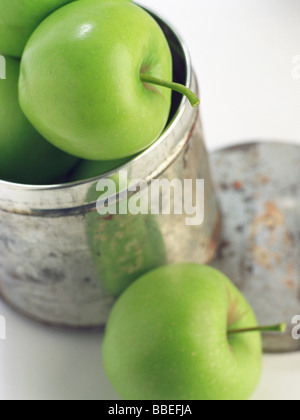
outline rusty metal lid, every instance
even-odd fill
[[[212,168],[223,215],[223,229],[221,246],[218,255],[212,265],[230,277],[244,294],[254,309],[260,324],[266,325],[285,321],[289,327],[287,333],[283,335],[270,333],[264,335],[264,349],[268,352],[284,352],[300,350],[300,341],[292,337],[297,328],[292,322],[296,315],[300,315],[300,154],[300,147],[294,144],[263,143],[250,143],[219,150],[211,155]]]

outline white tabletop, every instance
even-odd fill
[[[228,144],[256,139],[287,141],[300,143],[300,71],[292,73],[292,58],[300,55],[300,22],[300,0],[144,0],[140,2],[160,12],[168,18],[185,38],[190,48],[194,64],[201,86],[202,114],[208,148],[212,150]],[[53,330],[25,319],[0,302],[0,314],[6,318],[7,341],[0,340],[0,399],[32,399],[36,400],[59,399],[117,399],[106,378],[101,363],[101,347],[102,335],[98,332],[73,332]],[[288,355],[264,355],[264,369],[262,379],[254,398],[261,400],[300,400],[300,353]]]

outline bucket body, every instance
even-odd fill
[[[78,328],[104,327],[116,297],[131,283],[141,275],[164,264],[186,262],[207,263],[213,258],[219,241],[221,226],[221,217],[210,173],[209,162],[204,142],[199,111],[192,108],[187,101],[174,93],[172,117],[166,130],[154,145],[122,167],[99,178],[80,182],[48,186],[29,186],[0,182],[0,292],[3,299],[23,314],[47,324]],[[100,178],[122,179],[125,173],[127,184],[136,179],[144,180],[149,186],[153,180],[181,181],[184,186],[184,180],[191,180],[194,186],[190,194],[197,195],[196,180],[204,180],[204,220],[202,224],[190,225],[186,223],[188,215],[184,212],[180,214],[152,214],[149,202],[148,211],[141,214],[130,214],[100,215],[97,210],[100,194],[97,189]],[[169,40],[174,62],[174,79],[196,90],[197,85],[187,50],[175,31],[161,19],[155,16]],[[122,204],[127,209],[133,194],[125,196],[121,194],[114,197],[118,209]],[[151,192],[151,200],[159,202],[162,191]],[[179,198],[173,193],[171,208]]]

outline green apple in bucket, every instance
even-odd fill
[[[164,266],[145,275],[130,286],[116,303],[108,322],[103,344],[103,362],[107,375],[118,394],[124,399],[133,400],[246,400],[251,397],[257,386],[260,379],[262,366],[262,342],[259,328],[254,313],[246,300],[226,276],[212,268],[195,264],[181,264],[172,266]],[[281,331],[284,325],[264,328],[268,330]]]
[[[69,181],[72,182],[76,182],[85,180],[97,177],[109,172],[113,170],[121,167],[127,163],[128,159],[120,159],[122,160],[106,161],[96,161],[82,160],[78,165],[71,175]]]
[[[171,102],[171,89],[176,90],[187,95],[194,107],[200,104],[198,98],[184,86],[178,85],[172,82],[172,56],[166,37],[156,21],[144,10],[138,6],[129,2],[85,0],[71,3],[55,12],[42,22],[30,38],[23,55],[19,87],[20,103],[24,112],[36,129],[50,142],[64,151],[84,159],[93,160],[117,160],[135,155],[150,146],[160,135],[164,129],[169,117]]]
[[[10,56],[21,58],[25,45],[33,32],[44,19],[57,9],[75,0],[0,0],[0,52],[1,52]],[[96,0],[100,2],[105,0]],[[131,0],[122,0],[126,2]]]
[[[25,116],[20,108],[18,100],[18,83],[20,64],[19,60],[12,58],[6,57],[6,79],[0,81],[0,179],[2,180],[26,184],[47,184],[55,182],[68,173],[74,166],[79,159],[65,153],[53,146],[40,135],[32,126]]]

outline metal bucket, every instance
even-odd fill
[[[143,215],[132,215],[100,216],[96,210],[96,188],[99,178],[75,183],[41,187],[20,185],[0,181],[0,289],[2,298],[23,314],[52,325],[82,328],[104,326],[116,296],[127,286],[145,272],[168,263],[188,262],[207,263],[213,258],[220,236],[220,213],[211,178],[208,158],[204,143],[199,112],[191,107],[186,100],[174,93],[173,101],[172,118],[165,132],[153,146],[121,168],[107,175],[115,177],[120,170],[127,171],[128,181],[138,178],[149,182],[154,179],[180,179],[205,179],[205,220],[201,226],[189,226],[185,224],[186,215]],[[197,89],[189,55],[185,46],[170,26],[156,16],[169,41],[174,59],[174,79],[187,85],[193,90]]]

